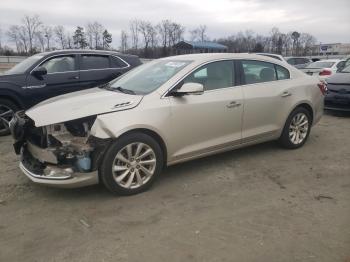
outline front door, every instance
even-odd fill
[[[241,142],[241,120],[243,108],[242,91],[241,86],[235,86],[234,71],[234,65],[233,61],[220,61],[210,63],[199,68],[184,79],[183,83],[192,82],[204,84],[204,93],[200,95],[187,95],[180,97],[170,97],[171,105],[171,119],[172,129],[170,149],[172,153],[170,161],[175,161],[201,155],[212,152],[232,146]]]
[[[32,98],[33,103],[31,106],[42,101],[52,97],[67,93],[72,92],[79,90],[79,72],[77,68],[76,57],[75,55],[58,55],[60,56],[55,56],[48,59],[43,62],[39,66],[46,68],[47,74],[41,77],[37,77],[31,74],[28,75],[26,81],[26,86],[23,87],[28,96]]]

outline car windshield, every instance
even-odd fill
[[[16,65],[14,67],[9,70],[5,72],[5,75],[19,74],[22,74],[35,63],[40,60],[43,56],[41,55],[35,55],[30,57],[29,57]]]
[[[335,62],[319,61],[315,62],[314,62],[308,65],[307,68],[331,68],[335,63]]]
[[[113,81],[111,83],[108,87],[108,89],[113,90],[135,94],[146,94],[150,93],[158,88],[166,82],[178,72],[193,61],[185,60],[166,60],[156,60],[142,65],[132,70]]]
[[[346,67],[339,72],[343,73],[350,73],[350,65]]]

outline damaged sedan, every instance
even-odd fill
[[[150,62],[134,69],[124,75],[101,87],[72,93],[47,100],[26,111],[17,112],[10,123],[10,129],[15,141],[14,146],[16,153],[20,155],[20,167],[24,174],[36,183],[67,188],[86,186],[101,183],[112,192],[124,195],[136,194],[149,188],[162,171],[163,167],[201,157],[271,140],[277,140],[286,148],[295,149],[301,147],[306,141],[313,125],[317,123],[322,116],[325,85],[315,78],[307,76],[291,66],[271,58],[248,54],[197,54],[164,58]]]

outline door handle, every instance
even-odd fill
[[[75,80],[79,79],[79,76],[72,76],[67,79],[71,80]]]
[[[281,96],[282,97],[287,97],[292,95],[290,92],[286,91],[282,93]]]
[[[232,101],[227,105],[225,106],[228,108],[232,108],[237,107],[241,105],[241,103],[236,101]]]

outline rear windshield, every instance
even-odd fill
[[[335,62],[319,61],[315,62],[314,62],[308,65],[307,68],[331,68],[335,63]]]

